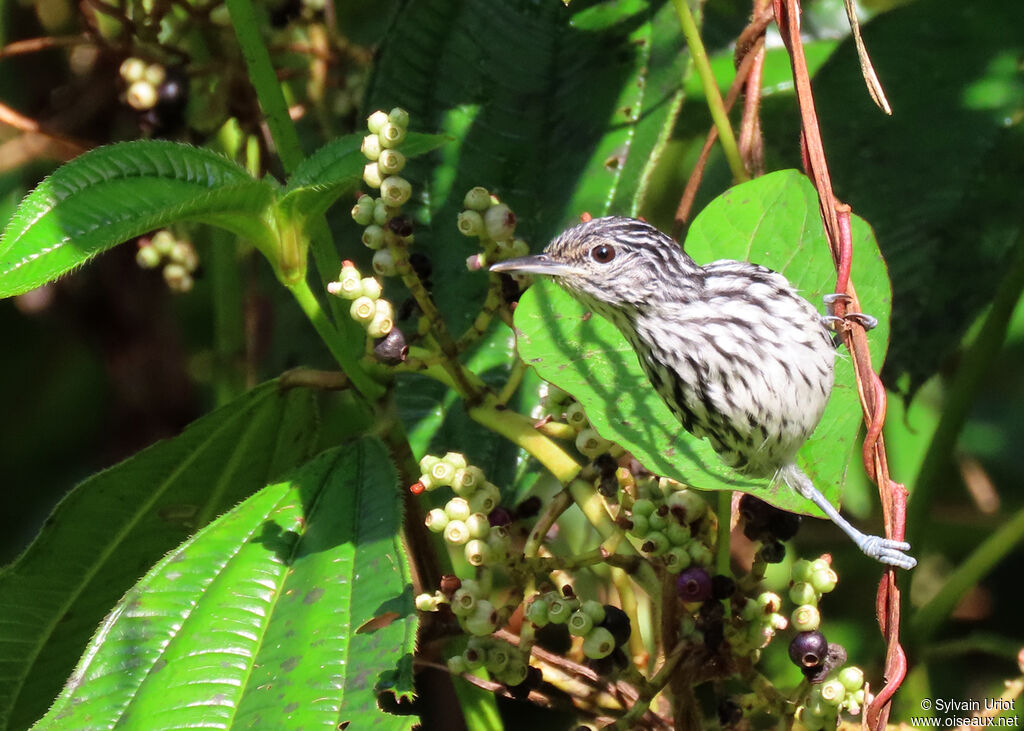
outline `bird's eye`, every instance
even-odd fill
[[[613,246],[602,244],[593,248],[590,253],[591,256],[594,261],[604,264],[612,261],[615,255],[615,250]]]

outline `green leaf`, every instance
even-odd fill
[[[289,181],[280,205],[307,218],[324,213],[343,193],[358,187],[367,161],[360,151],[363,135],[352,134],[334,140],[321,148],[301,163]],[[410,132],[398,149],[408,158],[419,156],[438,148],[449,139],[443,135],[438,135]]]
[[[591,315],[553,282],[536,282],[523,297],[515,313],[520,355],[545,378],[578,398],[598,433],[628,449],[650,470],[705,490],[727,489],[751,492],[784,509],[819,515],[815,508],[783,486],[771,486],[769,480],[742,477],[724,465],[707,442],[686,433],[651,387],[627,341],[609,321]],[[795,171],[780,171],[733,188],[715,200],[695,219],[684,248],[699,264],[725,258],[753,261],[785,274],[809,301],[821,303],[821,296],[833,290],[835,273],[819,219],[817,194],[804,176]],[[820,425],[798,456],[799,463],[829,499],[836,503],[859,430],[861,414],[850,361],[841,354],[836,363],[836,385]],[[854,279],[863,307],[882,321],[870,337],[876,368],[887,345],[889,302],[888,279],[869,228],[861,221],[854,222]]]
[[[98,624],[110,608],[150,565],[210,520],[307,458],[316,440],[316,409],[311,392],[298,389],[282,392],[270,381],[189,426],[180,436],[156,444],[125,461],[90,478],[73,489],[56,508],[37,539],[19,559],[0,573],[0,729],[23,729],[46,710]]]
[[[275,194],[269,182],[253,180],[243,168],[211,151],[164,141],[134,141],[98,148],[73,159],[44,180],[23,201],[7,226],[0,244],[0,298],[23,293],[71,271],[98,254],[130,238],[175,221],[190,220],[217,225],[249,239],[262,248],[275,239],[261,217]]]
[[[416,718],[385,716],[377,708],[375,684],[390,681],[401,658],[413,651],[416,625],[407,564],[400,543],[401,510],[396,475],[383,446],[375,440],[362,440],[325,452],[281,482],[264,488],[162,559],[120,601],[101,626],[55,704],[34,730],[104,727],[262,729],[359,728],[410,729]]]

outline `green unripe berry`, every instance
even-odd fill
[[[812,563],[805,559],[799,559],[792,565],[791,576],[794,583],[809,582],[812,574]]]
[[[587,600],[581,603],[580,610],[586,612],[596,624],[600,624],[605,620],[606,612],[604,605],[600,602],[595,600]]]
[[[401,206],[410,199],[412,190],[411,183],[403,177],[396,175],[391,175],[383,179],[380,185],[381,196],[388,206],[396,207]]]
[[[655,504],[652,500],[646,499],[638,499],[633,503],[632,510],[634,517],[638,514],[646,517],[651,515],[655,510]]]
[[[556,624],[563,624],[567,622],[574,610],[572,602],[565,598],[557,596],[548,602],[548,617],[550,622]]]
[[[793,585],[790,589],[789,595],[794,604],[801,605],[817,605],[818,601],[818,595],[811,583],[801,582]]]
[[[370,224],[364,230],[361,239],[363,244],[372,250],[381,250],[385,243],[384,232],[381,226],[374,224]]]
[[[789,623],[785,616],[779,613],[771,613],[767,618],[768,624],[773,630],[782,631],[788,627]]]
[[[587,613],[580,608],[571,614],[567,622],[568,629],[571,634],[577,636],[585,636],[589,634],[594,627],[594,619]]]
[[[670,573],[677,574],[689,567],[692,562],[692,558],[686,548],[681,546],[675,546],[666,551],[663,557],[666,568]]]
[[[143,79],[146,69],[146,65],[144,61],[138,58],[129,57],[122,62],[119,68],[119,72],[122,78],[129,84]]]
[[[501,497],[499,488],[491,483],[486,483],[473,493],[469,499],[469,504],[473,511],[488,514],[499,505]]]
[[[364,165],[363,180],[370,188],[380,188],[384,178],[383,177],[379,169],[377,162],[371,162]]]
[[[427,454],[419,460],[419,468],[422,473],[426,474],[431,472],[433,466],[440,461],[440,458],[433,455]]]
[[[474,611],[480,597],[476,587],[469,587],[463,586],[454,593],[450,604],[453,613],[457,616],[466,617]]]
[[[713,562],[713,555],[709,548],[695,540],[688,544],[687,549],[694,563],[700,566],[710,566]]]
[[[849,666],[842,669],[838,675],[838,679],[843,685],[846,690],[854,693],[862,688],[864,683],[864,676],[863,672],[859,667],[853,666]]]
[[[378,135],[374,134],[369,134],[363,138],[361,146],[361,151],[365,158],[371,161],[378,161],[382,148]]]
[[[529,246],[526,241],[520,238],[515,238],[511,244],[511,250],[510,252],[512,257],[520,257],[528,255],[530,252]]]
[[[443,509],[435,508],[429,511],[425,519],[425,526],[431,531],[437,533],[443,532],[450,519],[447,513]]]
[[[488,672],[497,674],[502,672],[508,667],[510,660],[509,646],[502,643],[496,643],[486,651],[486,655],[485,666]]]
[[[374,200],[368,195],[362,194],[351,210],[351,216],[356,223],[362,226],[366,226],[373,222],[374,206]]]
[[[450,451],[445,454],[441,459],[451,465],[456,470],[463,469],[469,467],[468,462],[464,454]]]
[[[665,533],[671,543],[676,546],[681,546],[685,545],[691,541],[692,535],[689,527],[671,521],[664,530]]]
[[[403,128],[407,128],[409,123],[410,115],[405,109],[399,107],[395,107],[388,113],[388,120],[393,124]]]
[[[491,602],[487,600],[481,599],[477,603],[475,608],[472,613],[464,619],[464,627],[471,634],[479,636],[483,636],[491,634],[496,629],[498,619],[496,610]]]
[[[133,108],[140,111],[144,111],[152,108],[156,104],[158,97],[157,91],[153,84],[143,79],[132,83],[127,90],[125,98],[126,102]]]
[[[668,527],[669,522],[665,515],[660,514],[657,510],[648,515],[648,522],[651,530],[662,532]]]
[[[591,631],[584,639],[582,648],[585,656],[592,659],[600,659],[609,656],[615,648],[615,641],[614,637],[610,631],[603,627],[594,627]]]
[[[582,405],[578,402],[573,402],[566,410],[565,417],[568,424],[578,430],[584,428],[588,421]]]
[[[487,209],[484,214],[485,229],[488,237],[495,241],[504,241],[512,238],[515,228],[516,218],[509,207],[504,204],[497,204]]]
[[[359,280],[362,294],[376,301],[382,296],[382,285],[376,278],[370,277],[366,277]]]
[[[648,534],[650,530],[649,520],[646,516],[634,513],[630,519],[632,527],[628,532],[632,535],[642,538]]]
[[[381,110],[379,110],[372,113],[367,120],[367,127],[370,132],[375,135],[389,122],[389,118],[388,114]]]
[[[483,471],[477,467],[473,466],[456,469],[451,485],[456,494],[466,497],[484,485],[486,481]]]
[[[823,571],[832,568],[829,562],[822,558],[818,558],[811,562],[811,570],[812,574],[819,571]]]
[[[824,570],[815,570],[811,576],[810,582],[814,588],[821,594],[825,594],[831,592],[836,586],[838,581],[838,577],[835,571],[830,567]]]
[[[400,209],[389,206],[385,200],[379,198],[374,200],[373,222],[379,226],[383,227],[392,219],[396,216]]]
[[[437,610],[438,600],[436,596],[426,593],[416,595],[415,602],[416,609],[423,612],[431,612]]]
[[[833,679],[822,683],[819,687],[819,692],[822,700],[830,706],[837,707],[841,704],[846,694],[846,690],[842,683],[837,679]]]
[[[666,499],[666,503],[673,512],[681,511],[685,518],[685,523],[692,523],[704,514],[707,509],[707,503],[693,490],[684,489],[671,492]]]
[[[500,673],[499,679],[508,686],[516,686],[525,681],[528,675],[528,665],[521,657],[514,660],[510,661],[509,665]]]
[[[392,254],[390,250],[381,248],[375,252],[372,262],[372,267],[377,276],[384,277],[394,276],[397,272],[397,268]]]
[[[478,186],[469,190],[466,194],[464,198],[463,204],[465,208],[474,211],[485,211],[491,206],[491,200],[489,191],[482,187]]]
[[[489,545],[484,540],[476,539],[468,541],[465,545],[464,554],[468,563],[473,566],[482,566],[493,562],[493,553]]]
[[[398,146],[405,139],[406,131],[404,128],[389,122],[381,127],[377,134],[380,138],[381,145],[385,148],[393,148]]]
[[[548,611],[548,603],[541,597],[537,597],[527,606],[525,614],[526,618],[538,628],[546,626],[549,622]]]
[[[863,706],[866,696],[864,688],[860,688],[852,694],[853,699],[859,704]]]
[[[187,269],[190,273],[195,271],[198,266],[198,256],[193,246],[188,241],[179,241],[174,244],[169,255],[170,260],[181,265]]]
[[[406,163],[406,158],[402,153],[396,150],[388,149],[382,150],[377,161],[379,169],[383,175],[395,175],[403,169]]]
[[[607,451],[611,446],[611,442],[601,437],[595,429],[591,428],[587,428],[580,431],[576,437],[575,444],[578,450],[585,456],[592,459]]]
[[[453,545],[465,545],[469,540],[469,532],[464,521],[457,519],[450,519],[443,532],[445,541]]]
[[[816,606],[809,605],[800,605],[792,613],[791,618],[794,629],[800,632],[811,631],[817,630],[820,626],[820,613]]]
[[[449,672],[454,675],[461,675],[469,672],[470,668],[464,656],[460,654],[461,655],[456,655],[448,659],[446,664]]]
[[[494,562],[500,562],[505,561],[509,558],[511,547],[511,540],[507,530],[502,527],[492,527],[487,537],[486,541],[492,552]]]
[[[169,230],[163,229],[154,234],[151,240],[151,246],[162,256],[169,256],[174,246],[177,241],[173,235]]]
[[[351,300],[357,299],[365,294],[360,277],[357,272],[355,276],[343,276],[339,281],[328,283],[327,290],[330,294]]]
[[[476,670],[483,668],[486,658],[486,649],[482,647],[474,645],[468,645],[462,656],[469,671]],[[474,637],[470,640],[477,638]]]
[[[450,520],[456,520],[465,521],[473,513],[468,502],[464,498],[456,497],[448,501],[444,509]]]
[[[376,312],[375,301],[367,297],[361,296],[353,300],[350,310],[351,317],[358,322],[367,323],[371,320]]]
[[[458,214],[457,225],[458,229],[464,236],[471,237],[478,237],[482,235],[485,229],[483,217],[477,211],[471,210],[465,210]]]
[[[147,245],[139,248],[136,254],[136,261],[139,266],[144,269],[154,269],[161,263],[162,257],[153,245]]]
[[[756,598],[756,606],[762,613],[767,614],[776,613],[780,611],[782,606],[782,601],[780,596],[773,592],[764,592]]]
[[[465,520],[469,534],[472,539],[485,539],[490,531],[490,525],[486,514],[475,512],[470,515]]]
[[[440,459],[431,466],[430,473],[431,477],[437,484],[446,486],[451,485],[455,472],[455,468],[447,461]]]
[[[671,548],[669,541],[665,534],[659,531],[651,531],[646,536],[643,543],[640,548],[642,552],[650,556],[659,556],[663,554]]]

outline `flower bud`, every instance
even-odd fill
[[[424,593],[416,596],[415,599],[415,605],[417,610],[425,612],[429,612],[436,611],[438,606],[438,600],[436,596],[430,594]]]

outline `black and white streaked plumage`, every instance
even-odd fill
[[[745,475],[779,478],[820,507],[868,555],[890,565],[912,568],[917,562],[905,553],[909,544],[863,534],[844,520],[795,463],[796,453],[817,426],[832,390],[835,349],[831,336],[816,308],[798,294],[783,275],[756,264],[724,259],[700,267],[672,239],[644,222],[624,217],[608,217],[586,221],[562,233],[540,254],[494,264],[491,270],[547,274],[590,309],[613,322],[628,339],[653,386],[687,431],[707,440],[726,463]]]

